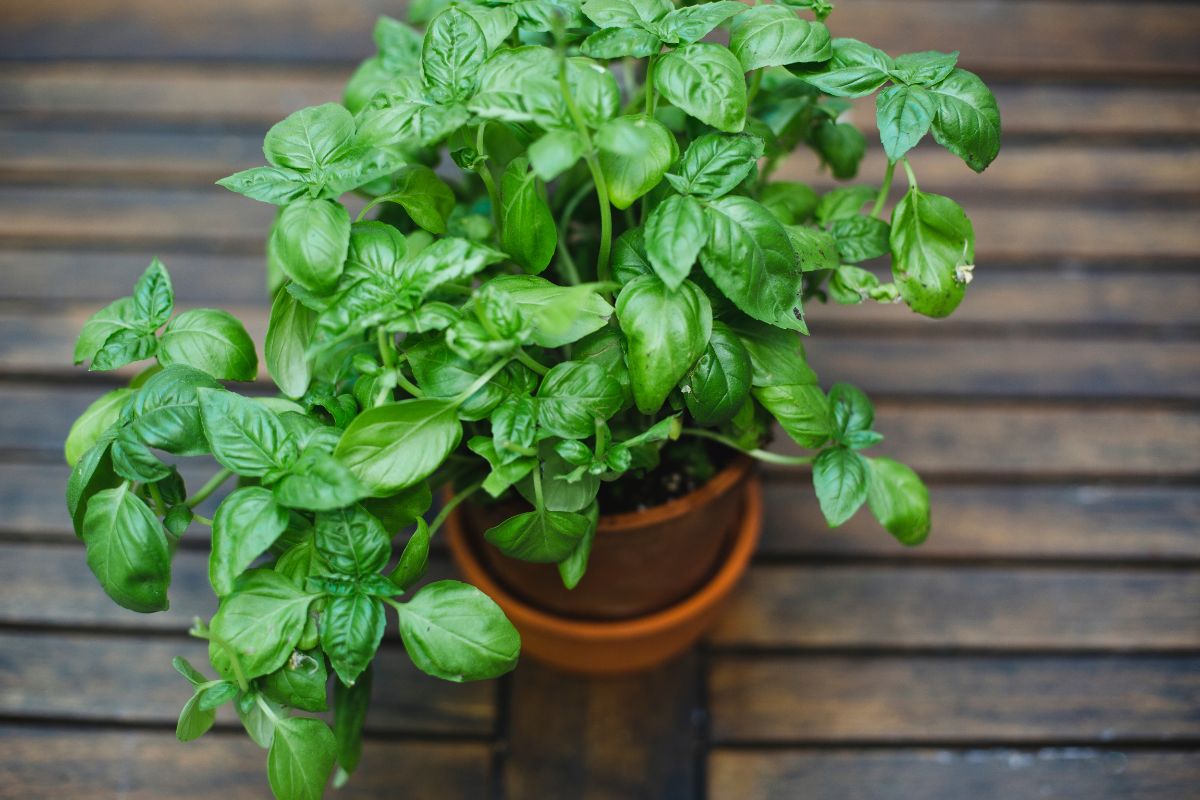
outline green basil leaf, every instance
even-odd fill
[[[513,160],[504,172],[501,183],[500,229],[502,246],[512,259],[528,273],[536,274],[542,272],[549,265],[557,244],[557,232],[555,222],[545,196],[544,187],[539,186],[537,177],[529,168],[529,160],[521,157]]]
[[[619,329],[614,327],[605,327],[578,341],[573,347],[573,355],[576,360],[599,364],[609,376],[615,378],[622,388],[623,406],[628,405],[632,399],[631,381],[625,357],[625,340]]]
[[[613,309],[594,288],[586,286],[562,287],[540,277],[528,275],[509,275],[493,279],[489,284],[509,294],[518,306],[524,318],[530,321],[532,328],[531,342],[541,347],[556,348],[573,342],[605,326]]]
[[[116,472],[127,480],[136,482],[153,483],[169,477],[170,471],[149,448],[139,441],[129,428],[121,428],[113,442],[111,455],[113,466]]]
[[[331,568],[338,574],[359,578],[379,573],[391,555],[390,539],[381,522],[360,506],[356,505],[347,508],[319,512],[315,519],[316,546]]]
[[[113,333],[95,355],[88,369],[92,371],[104,371],[117,369],[131,363],[144,360],[154,355],[160,343],[153,333],[140,333],[134,330],[122,329]]]
[[[846,219],[839,220],[833,224],[831,231],[836,240],[837,250],[843,261],[855,263],[878,257],[889,252],[890,226],[886,221],[873,217],[857,215]]]
[[[827,288],[832,299],[841,304],[858,304],[869,298],[881,303],[899,302],[899,291],[894,283],[882,284],[874,274],[861,268],[848,265],[841,265],[830,278]]]
[[[701,42],[685,45],[662,56],[655,68],[653,79],[656,89],[675,106],[691,116],[720,130],[732,133],[740,132],[745,124],[747,104],[746,86],[741,65],[731,52],[721,45]]]
[[[893,68],[890,72],[891,77],[898,82],[911,85],[929,86],[938,83],[949,75],[956,65],[959,53],[955,51],[951,53],[943,53],[935,51],[926,51],[901,55],[897,57]]]
[[[816,70],[800,73],[803,79],[825,93],[839,97],[860,97],[873,93],[887,81],[891,72],[895,67],[893,60],[884,52],[854,39],[836,38],[831,41],[832,56],[828,62]]]
[[[935,318],[949,316],[962,300],[974,266],[974,232],[970,221],[960,206],[949,198],[910,189],[893,210],[890,243],[893,275],[901,296],[913,311]]]
[[[310,344],[316,318],[315,312],[298,302],[285,286],[276,291],[272,304],[265,340],[264,357],[269,374],[283,393],[289,397],[301,398],[307,390],[312,378],[312,369],[306,354]]]
[[[705,210],[712,229],[708,241],[700,253],[700,261],[706,273],[723,293],[743,311],[756,319],[779,327],[806,332],[800,304],[801,270],[786,231],[774,216],[753,200],[737,196],[728,196],[711,202]]]
[[[264,139],[263,150],[268,161],[277,167],[291,168],[306,171],[325,166],[337,160],[350,145],[355,129],[353,117],[346,109],[334,102],[302,109],[292,114],[271,128]]]
[[[406,544],[396,566],[388,576],[389,580],[401,589],[407,590],[426,573],[431,536],[428,525],[423,518],[417,518],[416,523],[416,528]]]
[[[537,417],[540,427],[551,434],[567,438],[587,438],[594,434],[596,420],[606,421],[619,410],[622,400],[621,385],[597,364],[571,361],[558,364],[551,368],[543,379],[537,395]]]
[[[752,377],[752,367],[749,354],[737,335],[723,323],[714,320],[708,345],[689,374],[684,385],[684,399],[689,411],[699,424],[706,426],[715,426],[730,420],[749,397]]]
[[[506,463],[522,456],[521,451],[530,449],[534,445],[537,429],[537,407],[533,399],[526,395],[512,395],[504,400],[492,413],[492,440],[501,463]]]
[[[382,147],[410,145],[416,143],[424,147],[433,147],[469,121],[471,115],[465,107],[458,105],[449,106],[433,105],[422,102],[400,101],[385,108],[363,110],[360,114],[358,137],[361,141]]]
[[[213,517],[212,536],[212,549],[209,561],[209,580],[217,595],[223,597],[234,591],[236,579],[263,553],[272,545],[288,525],[289,515],[287,509],[277,504],[269,490],[261,487],[242,487],[227,496],[221,503]]]
[[[426,585],[401,607],[399,618],[400,633],[407,652],[415,665],[424,672],[438,678],[457,682],[495,678],[513,669],[520,651],[520,636],[499,607],[489,597],[473,586],[453,580],[445,580]]]
[[[642,115],[629,115],[605,122],[596,132],[594,139],[599,155],[600,168],[608,187],[609,199],[615,208],[624,209],[659,183],[679,154],[673,133],[655,119]]]
[[[227,702],[234,699],[239,691],[237,684],[229,681],[220,681],[198,693],[199,707],[204,710],[215,710]]]
[[[760,323],[745,317],[738,316],[724,320],[739,337],[749,354],[753,370],[753,386],[804,385],[816,385],[817,376],[808,365],[801,340],[793,333]]]
[[[600,485],[599,477],[588,472],[578,476],[578,470],[558,453],[550,441],[544,440],[539,447],[540,471],[542,487],[542,498],[539,504],[532,474],[526,477],[516,486],[519,493],[532,505],[553,512],[582,512],[595,501]]]
[[[644,28],[667,15],[672,8],[670,0],[586,0],[582,5],[582,12],[600,28]]]
[[[863,206],[875,197],[876,189],[870,186],[852,186],[835,189],[822,196],[816,207],[815,214],[816,220],[820,225],[825,226],[842,219],[848,219],[858,215]]]
[[[470,15],[479,25],[484,35],[488,51],[491,52],[504,45],[506,40],[513,31],[518,22],[517,16],[511,8],[501,6],[497,7],[487,7],[468,5],[457,6]]]
[[[810,384],[781,384],[754,387],[753,395],[778,421],[788,435],[802,447],[815,450],[820,447],[831,437],[833,425],[827,398],[818,386]]]
[[[289,508],[316,511],[332,510],[348,506],[368,494],[367,490],[347,467],[330,454],[309,448],[304,451],[298,461],[292,465],[290,473],[281,478],[273,487],[273,493],[277,502]]]
[[[135,310],[132,296],[119,299],[92,315],[83,326],[74,348],[74,363],[78,365],[84,361],[95,358],[111,337],[122,331],[138,334],[148,333],[141,329]]]
[[[334,288],[342,272],[349,241],[351,225],[348,213],[340,203],[325,199],[299,199],[282,208],[272,227],[268,241],[268,258],[278,264],[285,274],[302,287],[318,294],[326,294]]]
[[[249,692],[239,694],[235,701],[235,710],[247,734],[256,744],[265,749],[271,746],[276,726],[276,717],[286,717],[286,709],[281,705],[269,700],[263,695],[253,689]],[[256,699],[261,700],[276,716],[269,716]]]
[[[177,739],[182,742],[192,741],[198,739],[212,727],[215,722],[216,709],[201,709],[200,702],[203,692],[192,695],[184,706],[179,715],[176,731]]]
[[[221,389],[220,384],[209,374],[185,365],[173,365],[162,369],[151,376],[126,406],[122,413],[122,422],[126,422],[139,441],[149,446],[179,455],[199,455],[209,452],[202,425],[197,388]]]
[[[487,57],[487,42],[482,29],[472,15],[457,7],[449,7],[433,19],[426,32],[422,46],[421,73],[433,99],[438,103],[447,104],[464,101],[475,92],[481,68]]]
[[[836,430],[842,434],[870,430],[875,416],[873,406],[866,394],[852,385],[844,383],[837,383],[829,390],[829,398]]]
[[[337,749],[336,739],[327,724],[320,720],[303,717],[284,717],[277,722],[268,754],[268,778],[272,791],[277,798],[289,800],[321,800],[327,782],[333,770]]]
[[[461,440],[462,428],[456,412],[456,404],[449,400],[422,398],[377,407],[363,412],[349,425],[338,444],[335,454],[376,496],[391,494],[422,481],[436,470]]]
[[[646,250],[643,227],[635,227],[626,231],[618,237],[613,246],[610,260],[614,279],[622,284],[628,283],[638,276],[655,274]]]
[[[745,10],[734,19],[730,37],[730,49],[747,72],[766,67],[825,61],[833,56],[829,30],[821,23],[800,19],[793,10],[780,5],[762,5]]]
[[[172,665],[175,670],[195,687],[197,687],[208,682],[208,678],[184,658],[177,656],[172,659]]]
[[[781,181],[763,187],[759,199],[763,206],[785,225],[803,224],[814,212],[818,203],[818,197],[812,188],[802,183]]]
[[[661,48],[662,42],[654,33],[638,28],[605,28],[585,38],[580,47],[581,51],[586,55],[594,58],[611,59],[628,57],[643,58],[657,54]]]
[[[429,167],[413,164],[402,167],[393,177],[394,190],[377,198],[376,202],[384,201],[398,204],[405,210],[416,224],[433,234],[444,234],[447,230],[447,223],[456,201],[453,191]]]
[[[784,227],[801,270],[805,272],[836,269],[840,265],[838,243],[834,236],[824,231],[804,226],[789,225]]]
[[[394,534],[416,521],[429,509],[432,503],[432,496],[428,483],[420,482],[398,493],[384,497],[363,499],[360,504],[370,513],[382,522],[389,534]]]
[[[586,149],[584,141],[578,132],[566,130],[552,130],[547,132],[529,146],[528,157],[534,173],[544,181],[551,181],[570,168],[584,155]]]
[[[269,569],[259,569],[246,572],[233,593],[223,598],[209,626],[215,638],[210,639],[209,652],[210,662],[222,677],[232,680],[236,677],[228,647],[235,653],[246,679],[250,679],[271,673],[280,668],[296,648],[303,634],[308,616],[308,608],[315,596],[303,591],[284,575]]]
[[[310,187],[303,174],[289,168],[269,167],[255,167],[247,170],[240,171],[216,181],[217,184],[231,191],[259,201],[277,205],[285,205],[305,195]]]
[[[929,491],[914,470],[889,458],[874,458],[869,461],[867,502],[872,513],[886,529],[904,545],[913,546],[922,543],[928,536],[931,525]]]
[[[169,605],[167,594],[171,579],[171,547],[157,517],[131,490],[128,484],[98,491],[88,500],[81,533],[87,550],[86,561],[107,595],[124,608],[144,613],[166,610]]]
[[[321,644],[341,682],[352,686],[374,657],[386,629],[386,621],[382,602],[375,598],[356,592],[350,595],[331,597],[321,616]]]
[[[620,327],[628,342],[627,359],[636,406],[644,415],[657,412],[670,392],[706,349],[712,329],[712,310],[708,299],[700,288],[686,280],[674,292],[655,276],[642,276],[625,285],[618,296],[616,309]]]
[[[690,144],[679,165],[679,174],[667,176],[673,187],[680,192],[710,199],[727,194],[739,185],[751,172],[756,170],[758,160],[763,155],[764,145],[760,138],[746,134],[725,135],[711,133],[700,136]]]
[[[686,195],[669,197],[657,206],[646,221],[645,232],[646,252],[656,274],[673,291],[688,277],[708,234],[703,208],[695,198]]]
[[[132,310],[144,330],[153,331],[165,324],[170,317],[174,307],[174,297],[172,285],[168,273],[158,258],[154,259],[134,286]]]
[[[168,324],[161,338],[158,353],[159,362],[165,367],[175,364],[183,364],[194,367],[222,380],[251,381],[256,377],[258,362],[253,343],[242,324],[227,311],[212,309],[195,309],[181,313]]]
[[[283,667],[259,680],[259,685],[264,695],[276,702],[286,706],[312,712],[322,712],[328,710],[327,693],[327,672],[324,659],[318,650],[308,654],[298,650],[293,652]]]
[[[498,497],[506,491],[514,484],[526,477],[538,464],[537,458],[523,456],[510,460],[501,457],[492,440],[484,436],[474,436],[468,442],[468,448],[488,462],[492,469],[481,486],[491,497]]]
[[[745,6],[735,0],[717,0],[696,5],[674,9],[659,21],[653,28],[665,42],[675,44],[696,42],[708,35],[715,27],[745,10]]]
[[[429,341],[413,347],[409,352],[409,361],[418,385],[428,397],[450,401],[460,396],[482,376],[486,368],[477,366],[438,341]],[[471,395],[458,409],[458,416],[469,421],[484,419],[505,397],[505,373],[503,372]]]
[[[514,516],[487,531],[485,535],[486,540],[509,557],[536,563],[555,563],[568,557],[575,549],[589,527],[589,520],[583,514],[541,508]]]
[[[597,529],[599,514],[599,504],[593,503],[581,514],[588,519],[588,526],[575,548],[566,558],[558,562],[558,569],[564,585],[567,589],[574,589],[585,574]]]
[[[868,465],[863,457],[854,451],[840,447],[832,447],[821,451],[813,463],[813,483],[822,512],[830,527],[838,527],[852,517],[868,498]]]
[[[117,487],[123,482],[113,468],[111,457],[111,445],[116,434],[110,431],[103,434],[94,446],[83,454],[74,465],[67,484],[66,497],[68,508],[76,535],[82,538],[84,529],[84,520],[91,499],[101,491]]]
[[[339,681],[334,682],[334,729],[337,745],[337,761],[341,770],[348,774],[355,770],[361,757],[363,728],[370,703],[370,698],[373,679],[373,670],[369,665],[353,686],[347,687]]]
[[[68,465],[73,467],[86,452],[94,447],[100,440],[101,436],[115,424],[120,416],[121,410],[129,397],[133,394],[133,389],[119,388],[105,393],[91,403],[72,425],[67,436],[64,447],[65,458]]]
[[[299,458],[299,447],[275,414],[261,404],[228,391],[201,387],[197,389],[203,426],[213,455],[224,466],[243,476],[260,477],[274,470],[285,470]]]
[[[1001,122],[998,106],[993,94],[978,76],[966,70],[956,68],[942,81],[930,87],[937,107],[932,126],[933,136],[938,143],[959,157],[976,172],[982,172],[999,154]]]
[[[812,143],[824,162],[829,166],[834,177],[841,181],[855,177],[866,150],[866,139],[858,128],[848,123],[835,123],[827,121],[815,128],[813,132]]]
[[[885,153],[890,161],[896,162],[918,143],[929,130],[936,112],[935,100],[932,93],[918,86],[897,85],[880,92],[876,99],[878,128]]]

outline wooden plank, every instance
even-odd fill
[[[195,742],[179,743],[171,732],[115,729],[81,730],[58,726],[0,725],[0,741],[6,754],[0,767],[7,796],[43,800],[74,796],[119,797],[123,800],[256,800],[269,796],[265,770],[266,754],[238,733],[213,731]],[[350,782],[335,795],[348,800],[394,797],[400,774],[407,794],[416,797],[475,800],[485,793],[489,774],[490,746],[477,742],[368,741],[364,745],[363,759]]]
[[[882,564],[866,566],[759,565],[752,569],[710,637],[716,645],[738,647],[855,648],[1112,649],[1200,650],[1200,572],[1151,569],[1098,570],[1082,568],[1048,569],[914,567]]]
[[[587,679],[561,673],[528,660],[522,662],[511,679],[509,749],[504,771],[506,796],[514,798],[571,798],[575,800],[682,800],[696,797],[698,777],[694,769],[693,749],[698,741],[696,658],[694,653],[644,674],[604,679]]]
[[[969,797],[978,800],[1012,800],[1016,798],[1087,798],[1091,800],[1177,800],[1191,795],[1200,781],[1200,755],[1193,751],[1129,750],[1086,748],[1018,750],[994,748],[961,750],[931,749],[745,751],[717,749],[709,758],[708,793],[709,800],[845,800],[850,797],[877,800],[958,800]]]
[[[835,656],[719,656],[714,657],[708,680],[714,743],[976,743],[1099,744],[1119,740],[1167,743],[1200,737],[1200,658],[1178,656],[983,657],[885,656],[868,658]]]
[[[916,0],[900,5],[882,0],[861,0],[838,8],[829,21],[835,35],[852,35],[889,51],[962,49],[964,66],[1014,73],[1044,72],[1090,74],[1184,73],[1193,74],[1200,11],[1174,3],[1143,2],[1134,16],[1120,2],[1052,2],[999,4],[978,0]],[[232,6],[219,0],[197,0],[184,6],[153,0],[93,0],[84,14],[67,0],[50,0],[33,6],[6,0],[0,6],[7,25],[0,37],[0,50],[9,58],[134,58],[345,61],[360,59],[371,52],[370,29],[379,13],[400,14],[400,10],[375,0],[341,3],[335,9],[319,5],[297,7],[283,0],[257,0]]]
[[[182,655],[209,675],[205,643],[190,639],[117,635],[0,632],[0,718],[31,718],[90,721],[117,721],[128,724],[173,725],[190,689],[171,667],[171,658]],[[402,647],[385,642],[378,654],[369,728],[375,732],[487,735],[494,729],[494,684],[488,683],[455,684],[428,677],[413,667]],[[219,722],[238,724],[227,706],[218,718]]]
[[[837,530],[828,529],[807,476],[790,477],[768,472],[765,484],[765,520],[760,552],[778,557],[826,557],[904,559],[946,558],[1104,560],[1172,562],[1200,559],[1200,490],[1194,487],[1116,486],[1090,485],[1066,486],[982,485],[968,486],[936,484],[930,487],[933,512],[933,533],[919,548],[904,548],[885,532],[865,510]]]

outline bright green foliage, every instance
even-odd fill
[[[270,785],[277,798],[315,798],[346,781],[359,763],[376,653],[394,611],[405,649],[419,670],[452,682],[493,678],[514,668],[521,639],[498,606],[477,589],[455,581],[422,582],[445,513],[426,519],[434,496],[452,488],[456,502],[490,495],[513,512],[485,533],[487,542],[509,557],[556,565],[567,589],[583,581],[608,494],[636,502],[661,465],[702,477],[711,467],[710,447],[811,466],[815,495],[830,526],[842,525],[864,506],[903,545],[919,544],[930,532],[929,492],[911,468],[866,452],[881,442],[869,397],[846,383],[822,389],[800,342],[821,317],[804,313],[809,302],[902,304],[927,317],[947,316],[964,300],[975,262],[973,228],[958,203],[920,187],[907,155],[914,147],[944,147],[978,172],[998,157],[1001,125],[996,100],[977,75],[958,67],[958,52],[887,53],[852,38],[830,38],[826,0],[747,5],[733,0],[532,0],[480,3],[430,1],[412,5],[413,26],[383,17],[374,30],[377,51],[353,73],[340,103],[300,109],[267,131],[263,164],[221,179],[220,186],[278,208],[264,239],[272,304],[261,357],[243,325],[223,310],[177,310],[170,275],[156,258],[123,296],[85,321],[73,357],[93,370],[127,370],[132,379],[90,404],[66,436],[67,506],[91,571],[114,602],[141,613],[165,610],[177,540],[212,526],[209,579],[220,605],[190,632],[208,643],[213,679],[179,659],[175,665],[190,686],[176,730],[183,741],[204,735],[225,702],[266,755]],[[846,115],[853,99],[873,96],[885,174],[821,193],[803,183],[773,179],[782,160],[803,148],[837,180],[857,177],[869,143]],[[189,494],[173,457],[213,458],[219,471]],[[763,453],[773,435],[806,454]],[[274,381],[244,394],[228,387],[261,376]],[[332,726],[305,714],[331,712]]]

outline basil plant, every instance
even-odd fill
[[[209,578],[220,608],[191,632],[208,641],[211,676],[179,659],[175,666],[195,690],[179,718],[179,739],[196,739],[213,724],[217,707],[231,702],[252,739],[267,750],[269,783],[278,798],[318,798],[333,771],[343,781],[358,762],[373,659],[393,611],[402,641],[417,668],[450,681],[492,678],[515,666],[520,638],[494,602],[469,585],[445,579],[413,589],[424,574],[430,540],[453,507],[466,498],[506,500],[515,513],[485,534],[508,557],[556,564],[568,588],[584,576],[600,511],[637,509],[658,474],[703,481],[738,452],[766,461],[811,465],[815,492],[830,526],[839,526],[864,506],[903,544],[922,542],[931,525],[928,491],[910,467],[864,452],[879,442],[868,397],[845,383],[823,390],[805,358],[803,301],[904,303],[920,314],[942,318],[960,304],[973,270],[973,227],[958,203],[920,188],[905,154],[927,134],[979,172],[998,154],[1000,122],[995,98],[976,75],[956,66],[957,53],[920,52],[894,57],[855,39],[830,37],[824,0],[755,5],[723,0],[675,8],[669,0],[487,0],[480,5],[430,2],[414,8],[425,32],[384,17],[375,30],[378,51],[352,75],[343,101],[299,110],[266,133],[264,165],[222,179],[221,186],[279,208],[266,243],[273,298],[263,356],[278,394],[245,396],[225,384],[255,379],[259,357],[241,322],[222,310],[200,309],[176,314],[169,273],[155,260],[132,290],[85,323],[74,358],[103,371],[150,359],[153,364],[88,407],[70,432],[68,506],[91,569],[114,602],[141,613],[167,609],[173,552],[193,522],[212,527]],[[843,117],[853,99],[873,95],[887,166],[881,181],[826,191],[771,177],[781,159],[803,145],[837,178],[854,178],[867,142]],[[192,494],[164,455],[212,457],[219,471]],[[785,455],[763,449],[776,427],[809,454]],[[208,520],[196,508],[230,481],[236,481]],[[454,488],[432,523],[423,517],[441,486]],[[897,164],[908,187],[885,218]],[[891,281],[859,264],[890,257]],[[414,527],[401,549],[392,540]]]

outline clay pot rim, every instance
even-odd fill
[[[603,515],[599,516],[597,533],[638,533],[642,528],[675,519],[688,513],[697,506],[706,504],[735,487],[755,463],[750,457],[738,453],[733,461],[700,487],[685,495],[645,510]]]
[[[499,585],[486,569],[466,536],[457,509],[446,521],[447,542],[465,579],[499,603],[518,627],[523,625],[568,640],[619,643],[656,636],[687,621],[704,615],[717,606],[735,586],[748,567],[760,536],[763,507],[761,482],[753,479],[746,483],[744,510],[741,523],[733,536],[731,546],[717,572],[698,590],[678,603],[641,617],[619,620],[587,620],[548,613],[516,597]],[[745,465],[735,473],[742,474],[750,465]],[[681,499],[699,494],[699,490]]]

